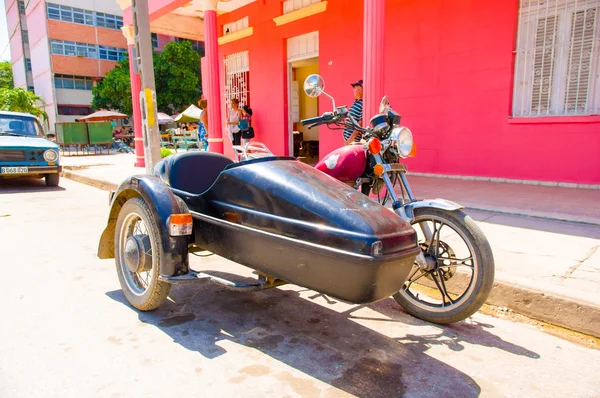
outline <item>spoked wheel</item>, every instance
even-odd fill
[[[452,323],[465,319],[474,313],[483,305],[491,290],[495,272],[493,255],[489,244],[483,233],[473,220],[461,211],[448,211],[432,208],[420,208],[415,210],[413,226],[417,231],[418,241],[426,260],[426,267],[420,267],[415,264],[401,290],[392,297],[409,313],[419,318],[432,322],[442,324]]]
[[[159,280],[159,259],[163,249],[159,231],[153,216],[148,206],[142,198],[134,198],[125,203],[119,214],[115,231],[115,259],[118,276],[124,294],[128,301],[136,308],[143,311],[155,310],[166,298],[170,290],[170,284]]]

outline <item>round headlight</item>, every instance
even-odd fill
[[[54,162],[56,161],[58,157],[58,153],[56,151],[52,150],[46,150],[43,155],[44,159],[48,162]]]
[[[412,150],[413,144],[413,139],[412,132],[408,128],[404,127],[395,127],[392,131],[390,138],[396,145],[399,156],[403,158],[407,158],[410,154]]]

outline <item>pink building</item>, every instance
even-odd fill
[[[296,155],[294,137],[303,137],[321,156],[342,145],[341,133],[323,127],[316,131],[304,130],[297,121],[332,109],[328,98],[309,99],[302,92],[302,80],[310,73],[319,73],[325,78],[327,92],[335,97],[338,104],[350,104],[352,100],[351,82],[364,78],[366,96],[387,93],[393,106],[402,116],[402,124],[412,129],[418,150],[415,158],[408,160],[409,169],[415,172],[493,178],[589,184],[600,184],[600,0],[513,0],[499,1],[471,0],[368,0],[367,15],[363,1],[327,0],[235,0],[217,3],[215,12],[210,6],[217,1],[183,0],[149,0],[152,31],[162,33],[168,28],[171,34],[205,41],[207,56],[203,61],[203,84],[215,84],[220,94],[209,98],[221,104],[217,114],[211,115],[224,121],[228,101],[235,96],[253,108],[256,139],[265,143],[278,155]],[[222,136],[225,153],[231,153],[229,140],[221,127],[210,134],[216,145]],[[121,0],[125,24],[130,23],[127,0]],[[377,39],[377,29],[384,26],[383,39]],[[204,93],[213,93],[211,87],[205,87]]]
[[[92,89],[96,82],[115,66],[117,61],[127,56],[127,42],[121,30],[123,23],[121,8],[113,1],[79,0],[32,0],[28,2],[21,0],[5,0],[7,21],[15,86],[26,88],[34,92],[45,100],[50,122],[50,131],[54,129],[54,122],[67,122],[91,113]],[[153,35],[152,40],[154,48],[159,51],[169,42],[177,39],[173,36]],[[124,124],[131,124],[127,119]]]

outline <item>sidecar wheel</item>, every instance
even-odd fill
[[[441,324],[453,323],[467,318],[477,311],[485,302],[493,286],[495,270],[493,254],[488,241],[473,219],[461,211],[448,211],[432,208],[415,208],[415,219],[412,224],[417,232],[419,244],[427,260],[427,270],[414,265],[403,288],[392,297],[411,315],[430,322]],[[426,240],[424,232],[427,227],[431,233],[432,239]]]
[[[127,201],[121,209],[117,221],[115,232],[115,259],[117,272],[124,295],[132,306],[143,311],[155,310],[168,296],[171,285],[159,280],[160,267],[159,262],[163,249],[158,227],[150,209],[144,200],[138,197]]]

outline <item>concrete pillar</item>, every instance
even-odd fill
[[[205,35],[205,47],[206,61],[203,66],[203,85],[206,89],[205,96],[208,102],[208,125],[209,123],[208,136],[209,150],[212,152],[223,153],[223,138],[221,108],[218,44],[217,7],[218,0],[204,0],[203,4]]]
[[[371,117],[378,113],[378,106],[384,94],[384,52],[385,14],[385,0],[364,0],[364,6],[363,71],[364,88],[363,97],[363,125],[367,126]]]
[[[137,74],[137,63],[135,59],[135,48],[133,26],[129,25],[121,27],[123,34],[127,40],[128,47],[129,61],[130,76],[132,100],[133,118],[135,149],[136,161],[134,165],[136,167],[145,167],[144,149],[142,131],[142,121],[140,103],[141,80],[138,72]]]

